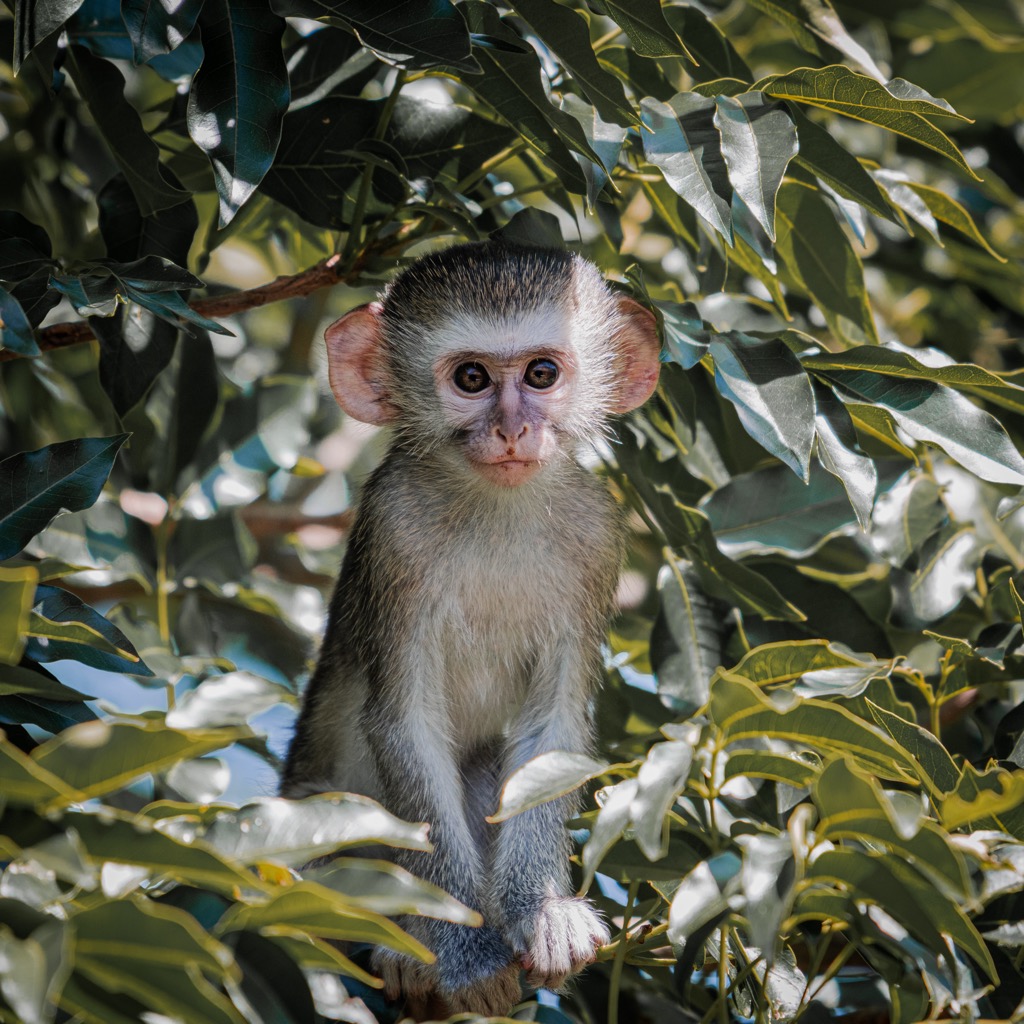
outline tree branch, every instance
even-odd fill
[[[195,300],[189,303],[192,309],[209,318],[216,319],[282,300],[305,296],[319,289],[357,280],[363,270],[363,260],[358,260],[347,271],[343,271],[341,257],[336,254],[297,274],[281,276],[262,286]],[[58,323],[39,331],[38,344],[42,351],[52,351],[91,340],[95,337],[87,317],[77,321]],[[12,351],[0,351],[0,362],[24,357]]]

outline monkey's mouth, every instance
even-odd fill
[[[512,487],[517,486],[532,477],[540,467],[541,463],[537,460],[524,458],[516,456],[506,456],[500,459],[492,461],[478,461],[474,463],[474,468],[486,479],[501,486]]]

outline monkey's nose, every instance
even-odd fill
[[[495,426],[494,430],[496,435],[508,444],[513,444],[521,439],[528,431],[528,425],[524,424],[521,428],[511,427],[504,424],[500,424]]]

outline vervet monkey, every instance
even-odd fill
[[[655,317],[634,300],[611,292],[596,267],[574,253],[485,242],[460,245],[424,257],[400,274],[378,300],[343,316],[326,330],[330,386],[343,411],[360,421],[394,427],[391,449],[365,486],[331,606],[320,661],[308,687],[284,774],[284,796],[339,790],[367,794],[404,819],[429,822],[433,853],[398,851],[393,860],[446,890],[484,916],[479,929],[410,915],[400,924],[437,954],[433,966],[378,948],[372,962],[392,997],[404,992],[409,1004],[488,1014],[506,1013],[520,998],[520,966],[533,986],[555,988],[591,961],[609,933],[593,906],[571,892],[565,821],[579,806],[571,795],[491,826],[504,780],[529,759],[551,750],[587,752],[592,742],[591,703],[623,552],[623,513],[601,483],[576,460],[580,449],[603,434],[608,416],[636,408],[653,393],[660,370]]]

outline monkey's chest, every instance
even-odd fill
[[[434,634],[440,643],[444,695],[451,717],[463,738],[481,738],[501,733],[525,703],[540,665],[556,656],[558,647],[574,632],[573,623],[578,621],[578,587],[572,573],[557,572],[550,566],[535,564],[506,548],[495,552],[452,560],[448,577],[434,592],[440,596],[433,610]]]

